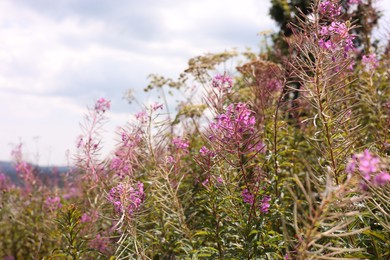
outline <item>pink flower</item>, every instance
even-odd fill
[[[336,3],[335,2],[330,0],[326,0],[321,3],[319,7],[319,11],[321,15],[329,15],[327,16],[332,17],[339,16],[341,13],[341,6],[340,6]]]
[[[202,146],[202,147],[199,152],[201,152],[199,153],[203,156],[208,156],[210,154],[210,150],[205,146]]]
[[[216,179],[217,183],[219,184],[223,184],[223,182],[224,182],[222,177],[220,176],[219,175]]]
[[[363,176],[366,180],[370,180],[370,176],[371,174],[376,172],[377,170],[377,166],[379,162],[379,158],[371,154],[368,149],[366,149],[363,154],[359,154],[357,157],[359,162],[358,167],[359,171],[363,174]]]
[[[351,173],[355,172],[356,168],[356,158],[353,158],[353,160],[349,161],[347,165],[346,166],[345,171],[349,174],[353,174]]]
[[[322,36],[318,43],[320,47],[331,52],[338,50],[342,50],[344,52],[344,56],[347,57],[349,52],[355,50],[353,40],[356,36],[349,34],[347,25],[343,22],[333,22],[327,26],[322,26],[319,32],[319,35]]]
[[[212,85],[213,87],[218,89],[221,91],[227,91],[229,92],[231,90],[233,81],[231,77],[226,75],[222,75],[218,74],[213,78]]]
[[[254,195],[251,193],[250,192],[248,189],[244,189],[241,195],[242,195],[243,199],[244,202],[249,204],[253,204],[254,202]]]
[[[260,211],[263,213],[268,213],[270,207],[270,203],[271,197],[269,196],[264,196],[262,200],[261,199]]]
[[[365,66],[364,70],[367,71],[372,71],[378,67],[379,65],[379,63],[377,59],[376,58],[375,54],[370,54],[368,55],[363,55],[362,59],[362,63],[364,67]]]
[[[175,162],[175,158],[174,160],[173,156],[167,156],[166,161],[168,164],[171,164]]]
[[[189,143],[189,142],[185,140],[180,137],[175,137],[177,138],[173,138],[172,142],[176,149],[180,149],[187,152],[188,151]]]
[[[121,158],[115,157],[113,158],[112,158],[110,166],[112,170],[120,170],[123,162]]]
[[[60,198],[57,196],[53,198],[49,197],[48,196],[45,202],[45,206],[51,210],[55,210],[62,207],[62,204],[60,202]]]
[[[258,142],[258,143],[251,147],[250,150],[252,152],[265,153],[266,151],[266,145],[264,143],[260,142]]]
[[[147,115],[145,111],[141,111],[137,113],[136,112],[135,116],[138,121],[143,124],[145,124],[146,123],[148,119]]]
[[[142,182],[138,182],[135,188],[131,185],[121,184],[121,183],[111,189],[108,196],[108,200],[114,205],[116,212],[121,213],[126,213],[132,215],[135,211],[139,209],[144,199],[145,194],[144,193],[144,187]]]
[[[350,176],[354,171],[358,170],[363,178],[360,184],[362,190],[367,191],[370,185],[379,186],[383,186],[390,182],[390,173],[383,171],[381,171],[380,158],[370,153],[367,148],[363,153],[353,155],[352,160],[346,165],[346,171]],[[373,179],[371,178],[373,175]]]
[[[155,111],[159,109],[163,110],[161,109],[163,109],[163,104],[155,103],[151,106],[153,111]]]
[[[320,39],[319,42],[319,46],[324,49],[330,49],[334,48],[334,44],[329,40],[326,41],[322,39]]]
[[[98,113],[103,113],[108,110],[110,109],[110,101],[107,100],[103,98],[98,99],[95,105],[95,111]]]
[[[92,220],[92,218],[86,213],[84,213],[81,217],[81,221],[82,223],[91,222]]]
[[[75,187],[70,187],[72,188],[68,189],[68,193],[67,193],[63,195],[63,199],[67,200],[74,197],[77,197],[79,192],[78,191]]]
[[[327,35],[328,34],[328,30],[327,26],[322,26],[321,28],[320,35]]]
[[[390,174],[386,172],[383,171],[381,172],[375,176],[374,180],[374,184],[378,186],[383,186],[390,182]]]
[[[105,252],[107,251],[110,244],[109,238],[105,237],[103,237],[99,234],[97,234],[95,238],[89,242],[89,246],[101,252]]]

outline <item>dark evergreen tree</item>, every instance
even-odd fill
[[[377,48],[377,41],[371,41],[371,34],[373,29],[378,23],[378,21],[381,16],[381,12],[376,9],[373,4],[373,0],[340,0],[342,8],[341,13],[341,18],[344,20],[351,20],[355,26],[352,30],[352,33],[356,35],[355,44],[360,53],[369,53],[371,47]],[[274,34],[273,37],[275,52],[274,54],[277,61],[279,56],[288,54],[288,48],[285,37],[290,37],[292,34],[292,24],[299,24],[299,20],[304,20],[304,17],[310,15],[316,7],[311,0],[271,0],[272,5],[269,12],[270,16],[274,19],[280,28],[280,31]],[[326,0],[332,2],[339,2],[339,0]],[[320,0],[319,3],[324,2],[324,0]]]

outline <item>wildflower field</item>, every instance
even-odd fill
[[[162,93],[160,100],[129,117],[128,123],[118,128],[116,149],[109,158],[101,159],[99,153],[102,148],[101,135],[109,116],[111,101],[101,98],[87,110],[76,145],[78,150],[74,157],[74,166],[67,172],[49,180],[42,178],[37,169],[23,159],[23,145],[18,145],[12,153],[16,169],[23,183],[15,186],[5,174],[0,173],[0,259],[390,259],[390,41],[381,46],[372,42],[368,2],[356,0],[340,1],[327,0],[311,2],[306,11],[298,9],[295,22],[285,27],[290,33],[275,39],[273,45],[257,53],[249,51],[240,53],[234,51],[200,56],[190,59],[187,69],[175,80],[153,75],[146,90]],[[169,113],[169,91],[185,94],[186,99]],[[221,71],[221,67],[232,60],[237,62],[235,71]],[[353,20],[355,10],[367,11],[366,20]]]

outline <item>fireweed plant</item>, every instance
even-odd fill
[[[310,16],[301,15],[298,23],[290,25],[294,34],[287,39],[291,53],[278,63],[267,60],[273,53],[227,52],[194,57],[177,81],[153,75],[147,91],[157,89],[162,93],[168,88],[191,95],[177,107],[177,115],[169,115],[165,94],[163,104],[155,103],[144,107],[132,116],[128,123],[117,130],[117,144],[110,157],[102,159],[99,153],[103,144],[101,136],[112,102],[101,97],[89,110],[81,126],[81,134],[76,143],[75,167],[70,167],[69,172],[60,176],[61,180],[45,179],[38,169],[23,158],[22,145],[18,145],[12,153],[21,184],[14,184],[0,171],[0,257],[6,259],[266,259],[388,259],[390,255],[390,158],[390,120],[389,53],[364,47],[363,56],[355,47],[354,21],[346,21],[340,3],[332,0],[312,2]],[[235,72],[218,72],[220,66],[238,56],[243,59]],[[348,1],[348,5],[366,5],[363,1]],[[196,87],[201,89],[203,99],[196,98]],[[367,34],[363,42],[371,38]]]

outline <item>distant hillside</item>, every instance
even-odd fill
[[[36,172],[37,172],[40,179],[46,182],[47,181],[53,180],[59,176],[69,171],[69,167],[63,166],[58,167],[54,166],[50,167],[46,166],[45,167],[34,165],[32,165],[35,171]],[[14,184],[19,185],[21,184],[21,182],[17,172],[15,168],[15,164],[11,162],[4,161],[0,161],[0,173],[3,173],[8,176]]]

